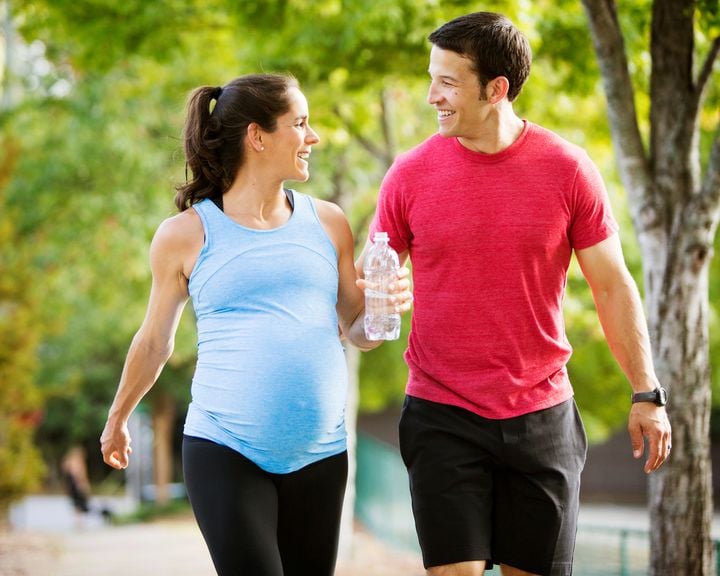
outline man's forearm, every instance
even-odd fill
[[[627,377],[634,391],[637,392],[653,390],[659,383],[653,367],[652,355],[646,321],[639,293],[629,273],[625,279],[606,290],[594,295],[599,318],[612,354]]]

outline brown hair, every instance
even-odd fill
[[[268,74],[252,74],[239,77],[222,87],[203,86],[196,89],[190,94],[187,105],[187,114],[183,134],[186,163],[192,173],[192,178],[177,187],[175,203],[179,211],[183,211],[202,199],[220,197],[231,185],[244,160],[244,140],[249,124],[256,123],[269,133],[277,128],[277,118],[288,111],[290,106],[287,94],[290,88],[298,87],[298,81],[290,75]],[[216,103],[211,109],[213,99]]]
[[[506,77],[509,82],[508,99],[511,103],[519,94],[529,74],[532,56],[528,40],[514,25],[508,18],[500,14],[489,12],[476,12],[459,17],[443,25],[429,35],[428,40],[439,48],[452,51],[469,58],[472,62],[482,87],[486,86],[489,81],[500,76]]]

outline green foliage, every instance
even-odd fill
[[[587,96],[595,92],[598,76],[597,66],[594,59],[592,43],[581,3],[574,0],[565,0],[555,1],[543,2],[544,10],[537,9],[527,13],[528,23],[533,27],[528,34],[532,40],[534,55],[534,69],[530,78],[540,80],[537,76],[541,76],[543,82],[548,84],[552,91],[571,92],[575,95]],[[546,18],[546,10],[551,8],[554,12],[554,18]]]
[[[48,47],[48,54],[52,61],[68,63],[76,71],[92,70],[97,71],[108,71],[134,54],[153,59],[166,59],[178,49],[178,34],[182,34],[189,23],[196,25],[207,25],[212,23],[213,5],[209,2],[198,3],[186,0],[157,0],[150,2],[138,0],[14,0],[13,7],[17,11],[22,33],[26,36],[41,40]]]
[[[359,375],[361,386],[359,409],[362,412],[375,412],[391,406],[401,406],[404,398],[404,390],[408,372],[406,364],[400,360],[406,347],[411,321],[411,314],[403,316],[401,334],[398,340],[385,342],[374,350],[364,353],[362,358]]]
[[[424,59],[427,52],[426,36],[451,13],[455,15],[466,11],[472,2],[455,2],[456,7],[443,13],[434,3],[399,0],[392,2],[369,2],[365,0],[299,0],[295,1],[267,0],[237,4],[235,14],[239,28],[248,30],[248,41],[263,47],[257,56],[260,66],[292,71],[302,82],[310,84],[326,84],[344,70],[344,82],[350,90],[364,90],[369,85],[383,84],[388,78],[417,75],[417,65]]]
[[[113,525],[125,525],[143,522],[149,522],[189,516],[192,512],[188,499],[183,499],[171,500],[168,504],[161,505],[153,503],[144,503],[131,513],[126,515],[114,516],[112,520]]]
[[[709,312],[710,362],[712,389],[711,434],[714,439],[720,439],[720,260],[717,256],[720,251],[720,237],[716,237],[714,249],[715,256],[711,264],[709,274],[709,297],[711,304]]]
[[[720,36],[720,0],[699,0],[697,3],[699,26],[700,32],[709,37],[716,37]]]
[[[34,382],[37,366],[35,354],[38,349],[40,326],[34,310],[38,300],[31,274],[24,260],[24,256],[14,224],[16,213],[8,207],[5,197],[5,185],[20,151],[18,143],[7,134],[2,140],[3,153],[0,157],[0,262],[0,515],[3,515],[10,502],[18,496],[36,487],[43,467],[40,455],[33,443],[33,434],[41,415],[42,397]]]
[[[65,100],[38,99],[14,111],[11,127],[23,136],[24,153],[17,163],[7,190],[8,202],[17,213],[16,225],[23,244],[33,246],[28,269],[46,291],[37,309],[47,325],[39,355],[38,383],[47,398],[46,414],[38,436],[50,461],[56,461],[68,445],[90,437],[98,437],[118,380],[130,339],[141,322],[151,282],[146,253],[154,230],[162,219],[173,213],[174,161],[177,156],[182,100],[173,106],[153,93],[152,75],[170,77],[172,72],[135,58],[128,67],[103,75],[88,75]],[[175,364],[194,353],[194,338],[185,321],[178,337]]]

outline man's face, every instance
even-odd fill
[[[431,79],[427,100],[438,112],[439,133],[446,137],[458,137],[472,139],[482,132],[482,128],[490,107],[481,88],[477,75],[473,70],[471,61],[455,52],[432,46],[430,57],[429,72]]]

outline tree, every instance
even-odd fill
[[[0,248],[0,354],[0,527],[5,523],[8,505],[15,499],[30,490],[36,488],[45,469],[40,452],[34,443],[34,434],[42,415],[43,394],[34,383],[39,368],[36,356],[40,344],[43,327],[37,308],[41,298],[27,264],[33,251],[23,244],[17,226],[18,214],[7,202],[7,187],[22,151],[21,143],[10,130],[4,129],[0,136]],[[4,42],[3,60],[0,64],[2,95],[0,102],[0,128],[5,128],[5,121],[14,104],[15,87],[14,74],[18,71],[15,59],[15,35],[8,2],[0,4],[2,12],[2,34]]]
[[[37,293],[31,287],[23,251],[15,248],[18,238],[14,225],[14,214],[6,208],[4,188],[19,151],[18,145],[9,137],[1,139],[4,152],[0,158],[0,244],[3,248],[0,254],[0,526],[4,523],[7,507],[16,497],[37,486],[43,467],[39,452],[33,443],[33,435],[39,419],[42,397],[33,380],[37,369],[35,354],[39,343],[40,327],[34,309],[37,302]]]
[[[614,0],[583,0],[606,94],[612,138],[642,255],[646,305],[655,365],[662,383],[670,390],[670,416],[673,429],[673,453],[662,469],[650,477],[651,545],[651,574],[714,574],[713,549],[711,540],[712,494],[709,453],[710,379],[708,320],[708,275],[720,210],[720,131],[715,117],[710,152],[703,159],[700,134],[703,106],[720,48],[720,18],[717,1],[653,0],[650,25],[649,134],[644,142],[623,35]]]

